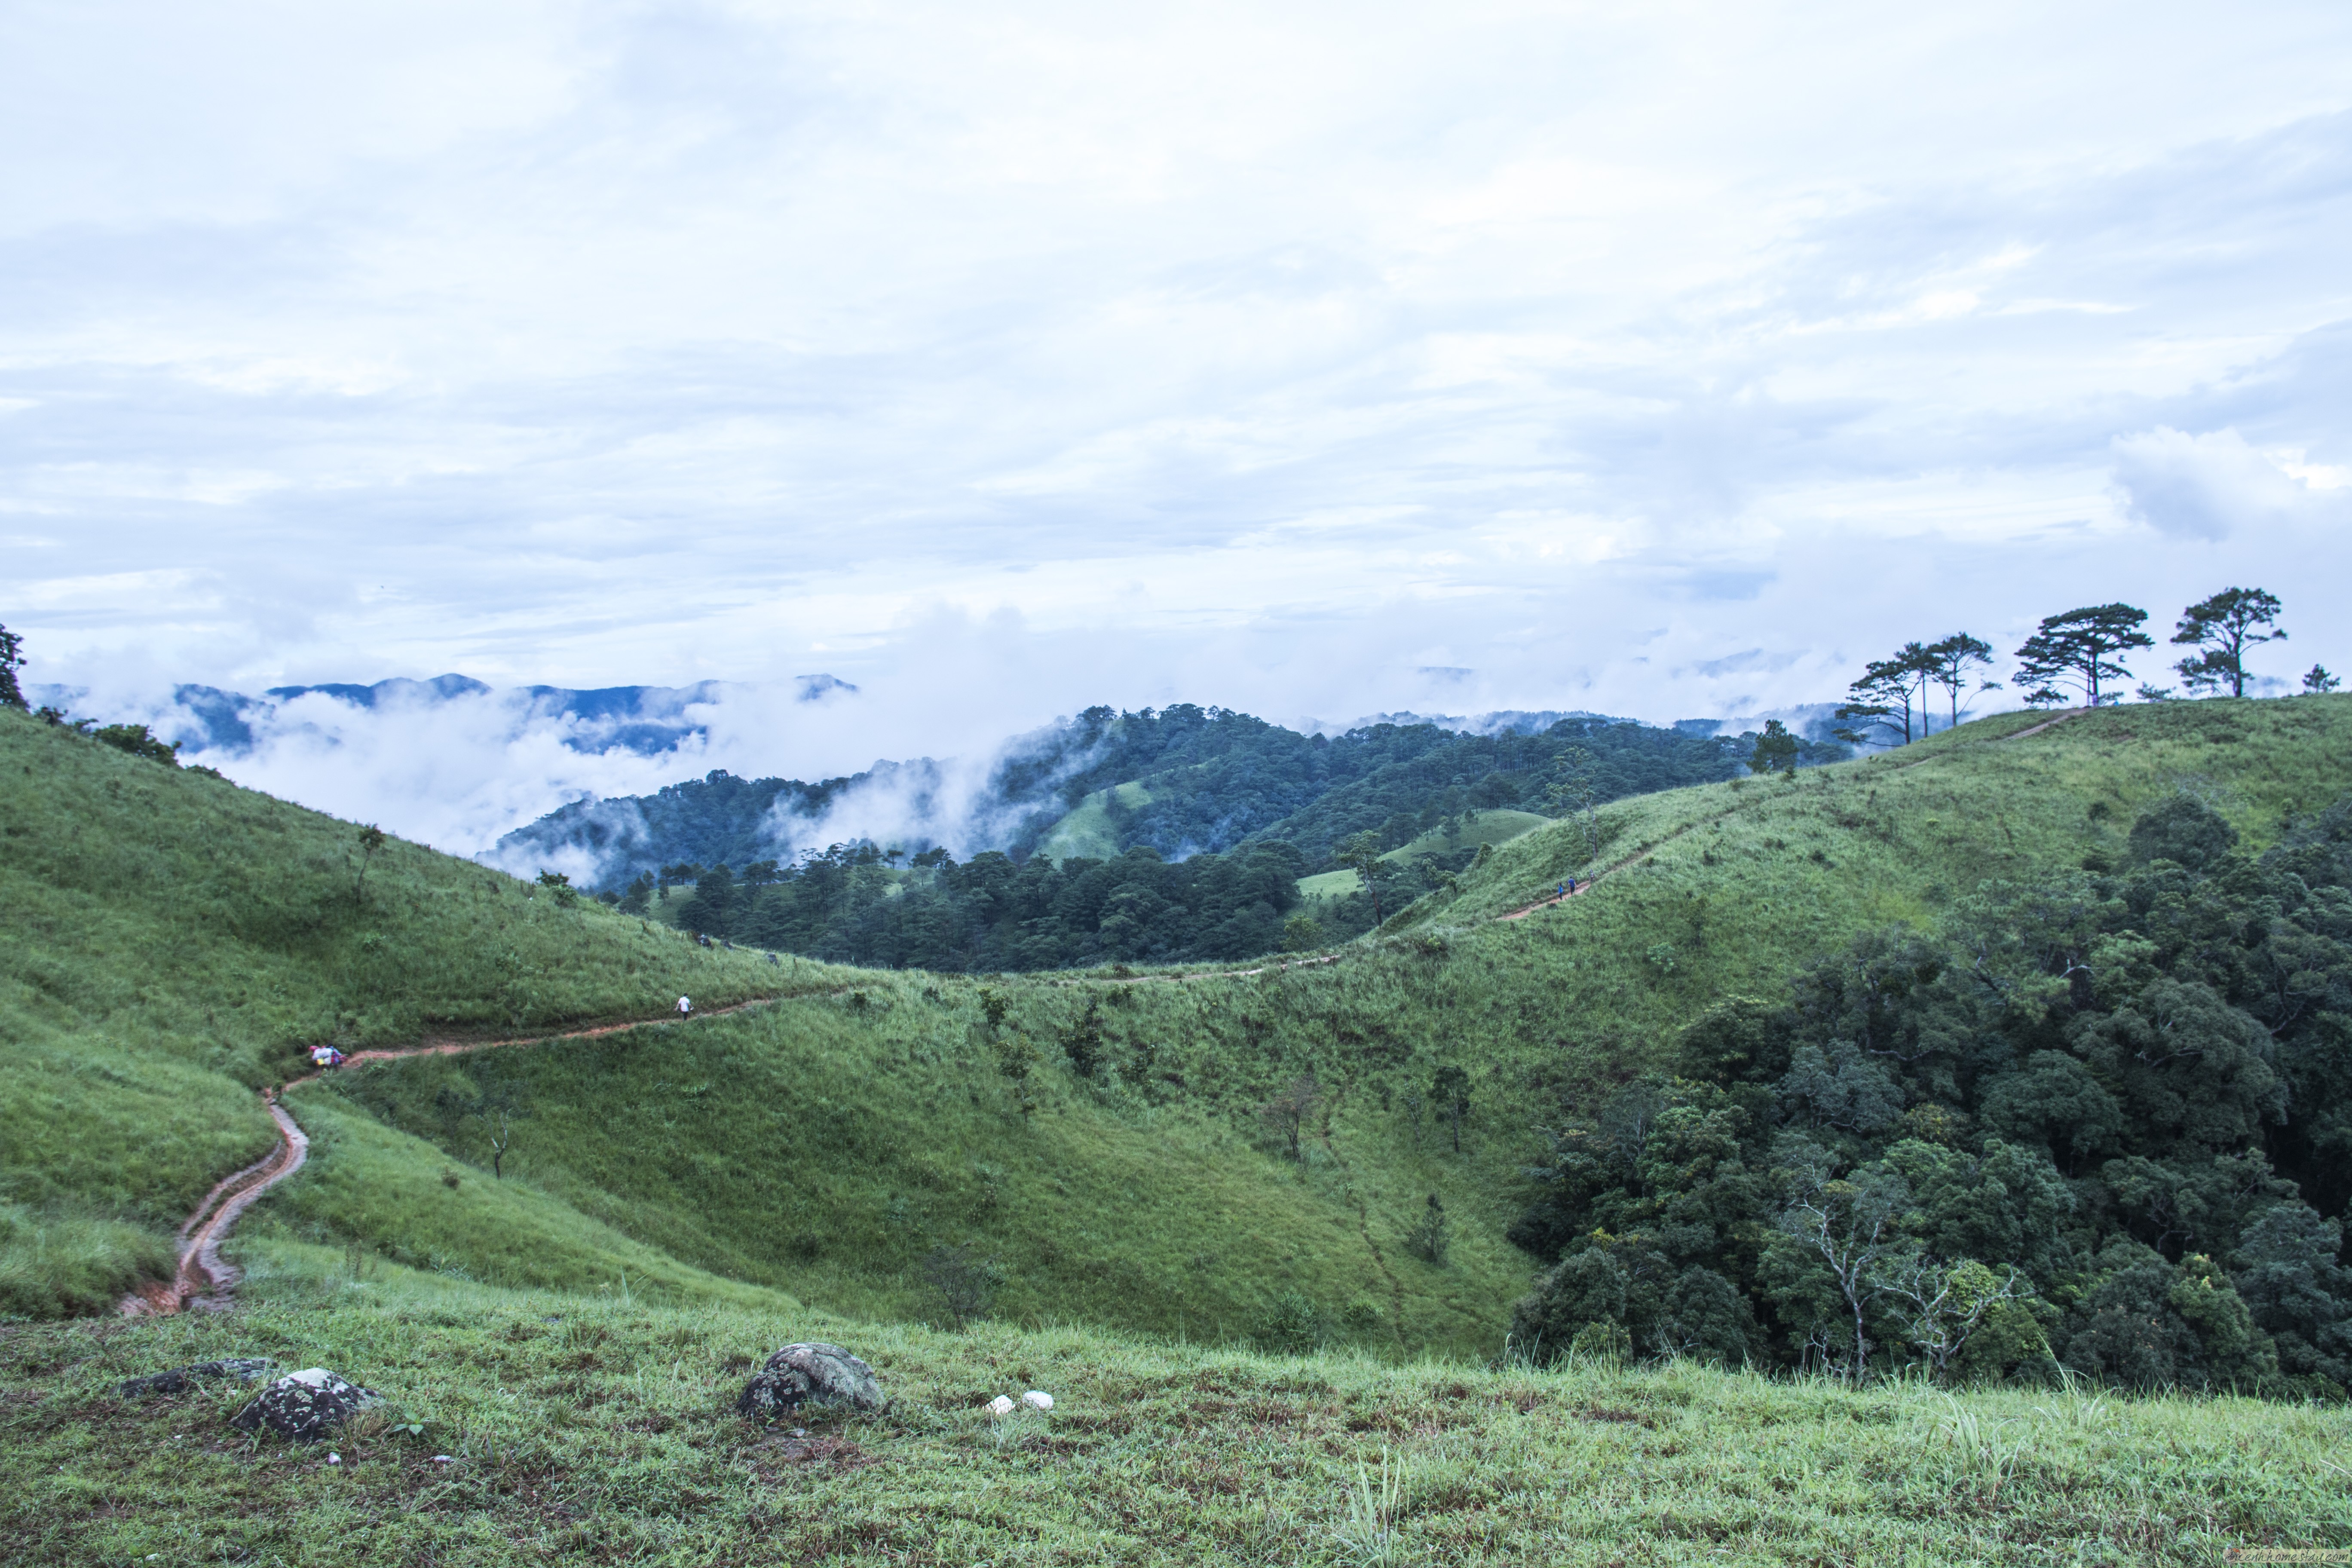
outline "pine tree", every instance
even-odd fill
[[[1794,773],[1801,745],[1796,737],[1789,732],[1780,720],[1768,720],[1764,732],[1759,736],[1748,763],[1749,769],[1755,773]]]
[[[2200,652],[2179,662],[2175,667],[2190,691],[2217,691],[2225,686],[2232,697],[2243,698],[2246,678],[2243,658],[2248,649],[2271,641],[2286,639],[2286,631],[2256,629],[2274,626],[2282,601],[2264,590],[2231,587],[2185,609],[2170,642],[2197,647]]]
[[[2146,611],[2119,603],[2075,609],[2041,621],[2037,633],[2017,650],[2019,681],[2040,686],[2028,700],[2058,700],[2052,682],[2062,679],[2080,687],[2092,708],[2115,700],[2102,694],[2105,683],[2129,676],[2130,670],[2112,656],[2153,645],[2155,640],[2137,628],[2147,619]]]
[[[10,707],[22,711],[28,710],[28,705],[18,681],[16,671],[26,661],[22,650],[22,637],[0,625],[0,706]]]
[[[1969,666],[1990,666],[1992,651],[1990,645],[1968,634],[1957,633],[1923,648],[1923,667],[1927,680],[1946,688],[1949,704],[1949,727],[1957,727],[1960,690],[1967,683]],[[1985,679],[1979,684],[1979,691],[1999,689],[2001,683]]]

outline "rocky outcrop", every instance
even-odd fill
[[[740,1414],[760,1419],[773,1419],[810,1405],[874,1412],[883,1409],[887,1403],[871,1366],[840,1346],[819,1342],[789,1344],[771,1355],[738,1397],[737,1408]]]
[[[270,1431],[295,1442],[315,1442],[329,1436],[338,1426],[362,1410],[382,1403],[380,1395],[320,1367],[296,1372],[273,1382],[231,1418],[231,1426],[250,1432]]]
[[[145,1398],[183,1394],[203,1382],[232,1380],[252,1383],[277,1371],[278,1363],[269,1358],[230,1358],[202,1363],[127,1380],[120,1387],[123,1398]]]

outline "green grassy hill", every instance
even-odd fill
[[[179,1221],[216,1180],[268,1151],[277,1135],[254,1090],[302,1071],[309,1045],[363,1046],[541,1031],[556,1024],[653,1015],[685,992],[710,1005],[841,983],[813,964],[780,972],[748,955],[710,952],[583,900],[566,907],[502,875],[394,839],[369,858],[355,827],[201,774],[170,769],[3,710],[0,715],[0,1047],[7,1067],[0,1100],[0,1308],[106,1305],[156,1259]],[[59,1256],[78,1260],[67,1269],[30,1261]]]
[[[1483,1344],[1523,1269],[1498,1238],[1474,1240],[1444,1270],[1402,1258],[1358,1175],[1311,1135],[1301,1163],[1255,1148],[1265,1129],[1228,1094],[1192,1094],[1176,1068],[1127,1060],[1138,1081],[1074,1082],[1059,1061],[1058,1031],[1082,1016],[1076,992],[1051,984],[1021,985],[1007,1037],[1043,1044],[1028,1112],[996,1063],[973,987],[698,948],[667,927],[552,896],[416,846],[387,844],[360,883],[361,843],[353,826],[0,713],[0,768],[38,783],[0,802],[0,896],[21,916],[6,929],[0,1025],[7,1055],[0,1281],[13,1310],[96,1310],[169,1264],[165,1237],[215,1180],[258,1157],[275,1135],[253,1089],[299,1074],[311,1043],[362,1047],[660,1016],[681,992],[708,1008],[762,995],[780,999],[761,1011],[533,1048],[367,1067],[293,1089],[288,1103],[315,1139],[310,1166],[246,1224],[454,1275],[515,1285],[591,1286],[629,1273],[642,1288],[730,1298],[748,1287],[804,1291],[843,1310],[921,1313],[931,1300],[919,1265],[933,1247],[970,1244],[1002,1259],[1004,1310],[1211,1332],[1247,1333],[1292,1290],[1328,1310],[1330,1332],[1388,1347]],[[527,1108],[504,1180],[488,1173],[488,1119],[464,1110],[501,1094]],[[1105,992],[1114,1051],[1155,1007],[1117,985]]]
[[[1696,1371],[1490,1371],[1532,1264],[1503,1237],[1544,1124],[1670,1059],[1679,1030],[1725,996],[1776,994],[1804,963],[1878,925],[1936,931],[1979,881],[2115,859],[2137,815],[2187,787],[2219,806],[2253,850],[2345,789],[2352,698],[2142,706],[2064,720],[1990,719],[1872,761],[1644,796],[1524,834],[1330,963],[971,979],[866,972],[696,948],[676,932],[397,842],[367,859],[354,826],[0,712],[0,1312],[95,1311],[168,1259],[171,1229],[207,1186],[269,1144],[255,1089],[299,1072],[305,1046],[500,1037],[767,997],[726,1017],[352,1068],[289,1092],[314,1157],[246,1218],[230,1250],[252,1270],[247,1310],[108,1330],[17,1326],[5,1333],[8,1562],[271,1552],[288,1561],[509,1561],[517,1550],[698,1563],[757,1536],[782,1560],[1371,1561],[1339,1541],[1353,1466],[1393,1449],[1415,1478],[1397,1522],[1411,1560],[1513,1563],[1602,1552],[1711,1562],[1723,1545],[1796,1560],[2083,1561],[2200,1560],[2226,1544],[2337,1544],[2352,1538],[2341,1480],[2318,1464],[2352,1435],[2341,1415],[2250,1404],[1832,1387]],[[324,1362],[394,1394],[424,1432],[371,1428],[335,1476],[217,1441],[212,1400],[125,1411],[108,1380],[205,1353]],[[890,1417],[835,1431],[813,1466],[723,1413],[741,1357],[814,1333],[866,1350],[903,1395]],[[957,1335],[893,1325],[946,1319],[925,1264],[943,1246],[994,1261],[996,1323]],[[1005,1429],[973,1413],[989,1394],[1060,1391],[1055,1418]],[[1570,903],[1507,921],[1572,869],[1600,881]],[[1452,1235],[1441,1258],[1407,1246],[1435,1194]],[[1458,1121],[1432,1092],[1449,1068],[1468,1085]],[[1297,1158],[1270,1102],[1300,1106]],[[1260,1360],[1244,1344],[1325,1353]]]

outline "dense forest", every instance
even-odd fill
[[[1595,1117],[1551,1119],[1550,1157],[1528,1173],[1530,1199],[1512,1239],[1555,1265],[1517,1310],[1517,1341],[1548,1357],[1584,1346],[1757,1360],[1856,1376],[1906,1363],[1971,1377],[2071,1369],[2132,1385],[2225,1386],[2340,1399],[2352,1385],[2352,1275],[2336,1259],[2352,1177],[2352,797],[2292,828],[2258,861],[2238,854],[2226,820],[2185,793],[2135,823],[2124,868],[2094,855],[2082,869],[2029,884],[1986,884],[1937,940],[1901,928],[1864,938],[1804,973],[1785,1002],[1727,1001],[1685,1031],[1678,1074],[1631,1083]]]
[[[1123,962],[1160,963],[1250,957],[1293,944],[1314,945],[1321,934],[1306,927],[1285,931],[1285,917],[1297,906],[1301,860],[1295,848],[1278,843],[1171,863],[1140,847],[1109,862],[1076,857],[1058,864],[1040,856],[1020,864],[992,850],[957,865],[941,851],[925,852],[904,870],[871,845],[840,847],[788,868],[756,863],[742,879],[723,865],[703,871],[675,920],[688,930],[744,943],[866,966],[961,972],[1025,971]],[[651,877],[632,885],[622,907],[642,910],[661,890]]]

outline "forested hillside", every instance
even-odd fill
[[[777,847],[792,818],[812,823],[856,789],[884,785],[910,790],[918,823],[940,779],[936,763],[883,764],[869,773],[813,784],[715,774],[644,797],[574,805],[508,838],[505,851],[588,846],[604,857],[603,895],[698,933],[842,962],[981,972],[1082,966],[1098,963],[1237,959],[1357,934],[1373,924],[1378,900],[1369,895],[1319,901],[1309,925],[1292,925],[1302,898],[1289,881],[1331,869],[1340,840],[1369,833],[1375,851],[1391,851],[1482,810],[1519,809],[1551,815],[1636,794],[1728,778],[1741,770],[1748,742],[1598,718],[1571,717],[1536,733],[1460,734],[1429,724],[1370,726],[1336,737],[1299,734],[1230,710],[1179,705],[1131,714],[1097,708],[1034,738],[998,769],[979,820],[994,823],[1006,848],[980,851],[961,867],[912,829],[902,843],[842,842],[794,855]],[[1370,870],[1396,882],[1382,894],[1400,904],[1465,866],[1475,844]],[[1806,742],[1801,763],[1836,760],[1845,750]],[[683,906],[667,897],[674,883],[698,886]]]
[[[1128,713],[1099,706],[1016,742],[995,767],[969,823],[950,824],[938,814],[941,766],[926,759],[812,784],[782,779],[740,780],[722,773],[667,787],[656,795],[574,803],[501,839],[500,852],[549,854],[565,846],[592,849],[603,863],[598,884],[611,889],[674,864],[731,868],[764,858],[792,858],[794,845],[814,834],[829,808],[855,791],[885,788],[899,802],[908,825],[901,841],[876,846],[915,853],[935,847],[930,835],[956,827],[979,832],[994,847],[1023,860],[1088,795],[1130,781],[1151,780],[1150,804],[1118,814],[1111,847],[1118,852],[1142,846],[1170,859],[1223,849],[1316,799],[1329,788],[1447,742],[1449,734],[1433,725],[1377,725],[1339,737],[1300,734],[1228,710],[1178,704]]]
[[[1682,1032],[1671,1069],[1642,1078],[1555,1128],[1513,1239],[1538,1255],[1563,1258],[1517,1310],[1517,1334],[1559,1347],[1608,1343],[1825,1368],[1859,1380],[1874,1356],[1962,1375],[2004,1376],[2054,1356],[2083,1374],[2148,1388],[2192,1382],[2341,1399],[2352,1386],[2352,1274],[2339,1266],[2340,1225],[2352,1183],[2352,796],[2285,826],[2259,858],[2239,853],[2239,833],[2208,800],[2182,792],[2140,814],[2119,846],[2085,854],[2079,868],[1986,881],[1953,904],[1939,935],[1900,927],[1874,931],[1799,972],[1784,997],[1725,1001]]]
[[[1469,811],[1502,808],[1562,815],[1558,785],[1572,785],[1580,797],[1600,805],[1636,795],[1728,779],[1741,773],[1753,737],[1700,737],[1681,731],[1601,718],[1575,718],[1534,733],[1456,734],[1412,756],[1384,763],[1356,779],[1336,784],[1307,806],[1252,834],[1252,838],[1296,845],[1317,872],[1329,868],[1337,844],[1360,831],[1376,833],[1382,851],[1395,848]],[[1843,745],[1801,742],[1800,763],[1810,767],[1852,755]]]

